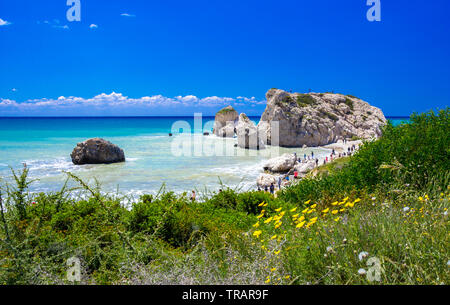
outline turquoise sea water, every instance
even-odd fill
[[[104,191],[117,191],[124,194],[156,193],[164,182],[168,189],[178,192],[203,189],[216,190],[220,188],[219,177],[226,186],[240,187],[244,190],[255,188],[255,180],[261,172],[264,161],[274,156],[287,152],[296,152],[301,156],[305,153],[310,154],[312,150],[317,155],[325,155],[329,150],[317,148],[300,149],[272,148],[259,152],[242,150],[234,147],[237,139],[225,139],[212,136],[202,136],[203,131],[211,131],[213,117],[203,118],[203,124],[194,129],[194,119],[190,117],[145,117],[140,118],[0,118],[0,177],[7,181],[11,178],[10,166],[20,170],[24,161],[30,169],[30,177],[38,180],[31,185],[31,191],[58,191],[62,186],[66,176],[62,171],[69,171],[92,183],[94,177],[100,181]],[[123,163],[107,165],[90,165],[76,166],[71,163],[70,154],[77,143],[93,137],[105,138],[124,149],[127,161]],[[175,121],[182,121],[192,126],[194,133],[190,134],[185,125],[184,133],[180,134],[179,128],[171,129]],[[175,144],[186,149],[185,154],[180,156],[178,149],[174,155]],[[172,138],[167,135],[171,132],[175,133]],[[218,155],[210,151],[219,151]],[[258,118],[251,118],[257,123]],[[401,120],[394,120],[396,125]]]

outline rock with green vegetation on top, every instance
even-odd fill
[[[309,147],[319,146],[337,142],[338,140],[349,139],[356,137],[363,139],[371,139],[381,136],[381,128],[388,122],[381,110],[354,96],[330,93],[290,93],[277,89],[271,89],[266,93],[267,105],[258,125],[258,130],[263,139],[267,138],[266,144],[271,144],[272,140],[272,122],[279,122],[279,145],[285,147],[301,147],[305,145]],[[277,139],[273,139],[275,144]]]
[[[216,113],[214,127],[213,132],[216,136],[223,137],[234,137],[239,117],[238,112],[231,106],[227,106],[221,110]]]

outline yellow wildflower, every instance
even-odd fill
[[[277,238],[277,235],[273,235],[271,238],[272,241],[274,239]]]
[[[313,225],[314,225],[315,222],[310,222],[305,226],[308,228]]]
[[[262,231],[260,230],[258,230],[254,232],[253,235],[254,236],[258,238],[262,233]]]
[[[277,212],[281,211],[282,209],[282,207],[279,208],[274,210]]]
[[[262,207],[264,204],[264,202],[263,202],[258,205],[260,207]]]
[[[294,218],[298,218],[299,214],[298,213],[292,216]]]
[[[362,201],[360,200],[362,199],[359,198],[355,199],[356,200],[352,203],[356,203]]]
[[[273,218],[274,217],[271,217],[267,219],[263,222],[265,223],[266,223],[266,224],[271,222]]]
[[[345,197],[343,200],[343,202],[346,202],[349,198],[350,197]]]
[[[306,205],[310,203],[312,201],[310,200],[307,201],[303,203],[306,204]]]
[[[315,209],[317,205],[318,204],[315,204],[310,207],[311,209]]]
[[[266,279],[265,283],[268,284],[270,283],[270,277],[267,277],[267,281]]]
[[[325,208],[327,209],[322,210],[322,213],[328,213],[330,209],[329,208]]]
[[[338,203],[338,201],[334,201],[336,202],[331,203],[331,205],[336,206]]]
[[[338,210],[333,210],[331,213],[334,215],[338,213]]]
[[[315,222],[317,221],[318,217],[315,217],[311,219],[310,222],[316,223]]]
[[[277,255],[282,251],[280,250],[276,251],[274,251],[274,254]]]
[[[290,275],[288,275],[284,277],[286,278],[284,279],[289,279],[290,277]]]
[[[275,229],[279,228],[282,224],[282,222],[278,222],[275,226]]]
[[[269,271],[273,272],[277,270],[278,269],[274,267],[275,268],[273,268]]]
[[[290,212],[295,212],[297,209],[297,207],[296,207],[292,209],[291,208]]]
[[[304,214],[308,212],[309,208],[307,208],[303,210],[302,213]]]
[[[338,217],[333,220],[337,222],[340,220],[340,216],[338,216]]]
[[[306,222],[307,221],[303,221],[299,223],[296,227],[296,228],[300,228],[303,227]]]
[[[258,222],[254,224],[253,227],[258,228],[260,226],[259,222]]]

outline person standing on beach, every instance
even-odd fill
[[[264,192],[268,192],[268,188],[266,184],[264,187]]]
[[[319,162],[318,158],[315,159],[316,167],[317,167]]]
[[[281,190],[281,184],[282,182],[281,175],[278,179],[278,189]]]
[[[294,163],[298,162],[297,161],[297,154],[298,153],[294,152],[294,159],[295,157]]]
[[[191,200],[193,203],[196,199],[196,193],[193,189],[192,191]]]
[[[312,150],[311,155],[313,159],[314,157],[314,152]]]
[[[275,186],[274,188],[274,183],[271,183],[270,188],[270,193],[273,194],[274,194],[274,192]]]

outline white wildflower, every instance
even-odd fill
[[[369,254],[369,253],[365,251],[361,251],[363,252],[360,252],[358,256],[360,261],[361,261],[366,258]]]
[[[403,210],[405,212],[407,212],[411,209],[408,207],[404,207]]]
[[[333,252],[333,248],[330,246],[329,245],[326,249],[327,252]]]
[[[365,275],[366,275],[366,270],[363,268],[362,268],[358,270],[358,274],[362,276]]]

